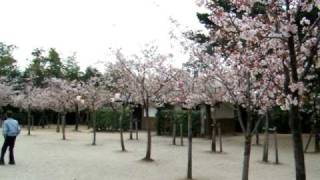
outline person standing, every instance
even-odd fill
[[[16,137],[20,134],[21,129],[18,123],[18,121],[12,118],[12,112],[10,111],[8,111],[6,115],[7,119],[3,122],[3,130],[4,142],[1,150],[0,165],[4,165],[5,164],[4,159],[4,157],[8,147],[9,147],[9,164],[13,165],[15,164],[14,153],[13,151],[15,144]]]

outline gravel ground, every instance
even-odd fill
[[[71,129],[67,129],[67,141],[61,140],[61,134],[57,134],[54,129],[35,129],[30,137],[26,135],[26,130],[18,137],[15,150],[16,158],[16,166],[9,165],[0,166],[0,180],[129,180],[180,180],[185,179],[186,175],[187,153],[187,146],[176,146],[170,145],[171,141],[170,137],[163,137],[153,136],[152,156],[155,162],[145,162],[140,160],[145,156],[146,140],[146,135],[143,131],[139,133],[140,140],[128,140],[128,133],[125,134],[125,144],[128,151],[124,153],[120,151],[119,133],[97,133],[97,146],[91,146],[91,142],[92,134],[83,126],[79,132],[73,132]],[[229,136],[223,137],[224,147],[224,153],[213,154],[209,152],[210,146],[210,141],[206,139],[194,138],[193,145],[193,175],[196,180],[237,180],[241,179],[242,162],[243,152],[242,144],[243,140],[242,136]],[[252,153],[250,165],[250,179],[255,180],[290,180],[294,179],[294,170],[292,146],[289,135],[279,135],[279,143],[280,165],[275,165],[272,163],[266,164],[261,162],[262,150],[262,146],[252,146]],[[307,175],[307,180],[319,180],[320,176],[320,154],[307,153],[305,157],[306,159]],[[271,154],[269,159],[273,162],[273,154]],[[273,148],[270,147],[271,153],[273,153]],[[1,137],[0,141],[2,144],[3,140]]]

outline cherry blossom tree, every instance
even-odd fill
[[[93,126],[93,138],[92,145],[96,145],[96,112],[97,110],[111,101],[112,94],[108,91],[104,85],[105,82],[104,82],[102,78],[96,77],[91,77],[83,86],[83,90],[82,95],[85,103],[90,110],[91,111]]]
[[[123,79],[133,82],[133,86],[129,86],[133,98],[134,96],[134,101],[143,106],[144,116],[146,120],[147,124],[147,148],[146,155],[144,160],[148,161],[152,161],[151,154],[151,126],[149,116],[149,107],[151,103],[156,101],[159,97],[164,95],[166,90],[168,90],[168,86],[167,86],[174,76],[174,73],[171,73],[172,68],[170,66],[166,61],[171,55],[162,55],[157,52],[157,49],[154,45],[143,50],[140,55],[134,55],[132,60],[126,60],[130,58],[124,56],[121,50],[116,51],[115,54],[117,59],[117,63],[119,63],[120,69],[124,74]]]
[[[314,62],[317,57],[320,39],[318,10],[319,5],[319,1],[257,1],[245,0],[243,1],[231,0],[224,3],[220,1],[203,1],[210,11],[210,15],[208,19],[211,24],[210,33],[210,41],[213,45],[213,52],[223,55],[227,55],[229,59],[233,58],[236,62],[241,60],[241,64],[247,64],[244,79],[243,79],[248,89],[255,84],[251,75],[256,73],[262,66],[270,70],[277,78],[272,81],[275,85],[270,87],[277,87],[283,92],[276,97],[277,103],[285,109],[289,110],[289,121],[291,128],[295,161],[296,175],[296,180],[305,180],[306,176],[302,144],[301,129],[301,120],[299,117],[299,109],[303,102],[302,96],[306,90],[304,83],[305,79],[314,67]],[[246,102],[251,112],[254,99]],[[248,174],[243,172],[243,179],[248,179]],[[261,86],[266,86],[270,81],[265,81]],[[254,98],[257,93],[253,90]],[[270,88],[261,87],[260,90]],[[248,94],[242,97],[249,97],[249,92]],[[249,149],[245,153],[246,157],[248,153]]]

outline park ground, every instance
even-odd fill
[[[8,165],[0,166],[0,179],[3,180],[180,180],[185,179],[186,175],[187,155],[187,140],[184,141],[185,146],[175,146],[171,145],[171,137],[165,137],[153,136],[152,156],[155,162],[146,162],[140,160],[145,156],[146,145],[146,132],[139,132],[139,140],[128,140],[129,134],[125,133],[125,142],[128,152],[121,152],[120,149],[119,133],[97,133],[97,146],[91,146],[92,133],[84,127],[81,127],[80,132],[76,132],[72,131],[71,127],[67,129],[67,141],[61,140],[61,134],[56,133],[53,127],[50,129],[35,129],[30,137],[24,129],[16,142],[15,155],[16,153],[16,166]],[[210,139],[193,138],[193,175],[195,180],[237,180],[241,179],[243,151],[242,145],[243,137],[240,135],[236,136],[223,136],[223,143],[224,153],[210,154]],[[290,180],[294,179],[294,169],[292,145],[291,146],[290,135],[279,135],[279,143],[280,165],[275,165],[272,163],[266,164],[261,162],[262,152],[262,146],[252,145],[252,154],[250,168],[250,179],[255,180]],[[308,180],[318,180],[320,177],[320,154],[309,153],[305,155]],[[270,153],[270,160],[274,161],[274,156]],[[1,145],[4,138],[0,138]],[[269,149],[273,153],[273,146]],[[307,134],[303,138],[307,140]]]

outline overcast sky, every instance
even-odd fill
[[[177,20],[182,25],[190,27],[190,29],[200,29],[202,26],[197,22],[196,13],[199,9],[193,0],[0,0],[1,9],[0,12],[1,21],[0,36],[0,41],[9,44],[13,44],[19,47],[14,54],[18,60],[19,66],[23,67],[29,63],[26,59],[31,59],[31,53],[34,48],[42,48],[47,49],[51,47],[56,48],[63,58],[68,56],[75,52],[77,53],[77,60],[83,69],[85,66],[97,64],[95,62],[108,60],[108,47],[122,48],[129,53],[133,53],[142,48],[144,44],[153,41],[157,43],[163,51],[170,50],[170,45],[168,33],[173,26],[169,19],[171,17]]]

